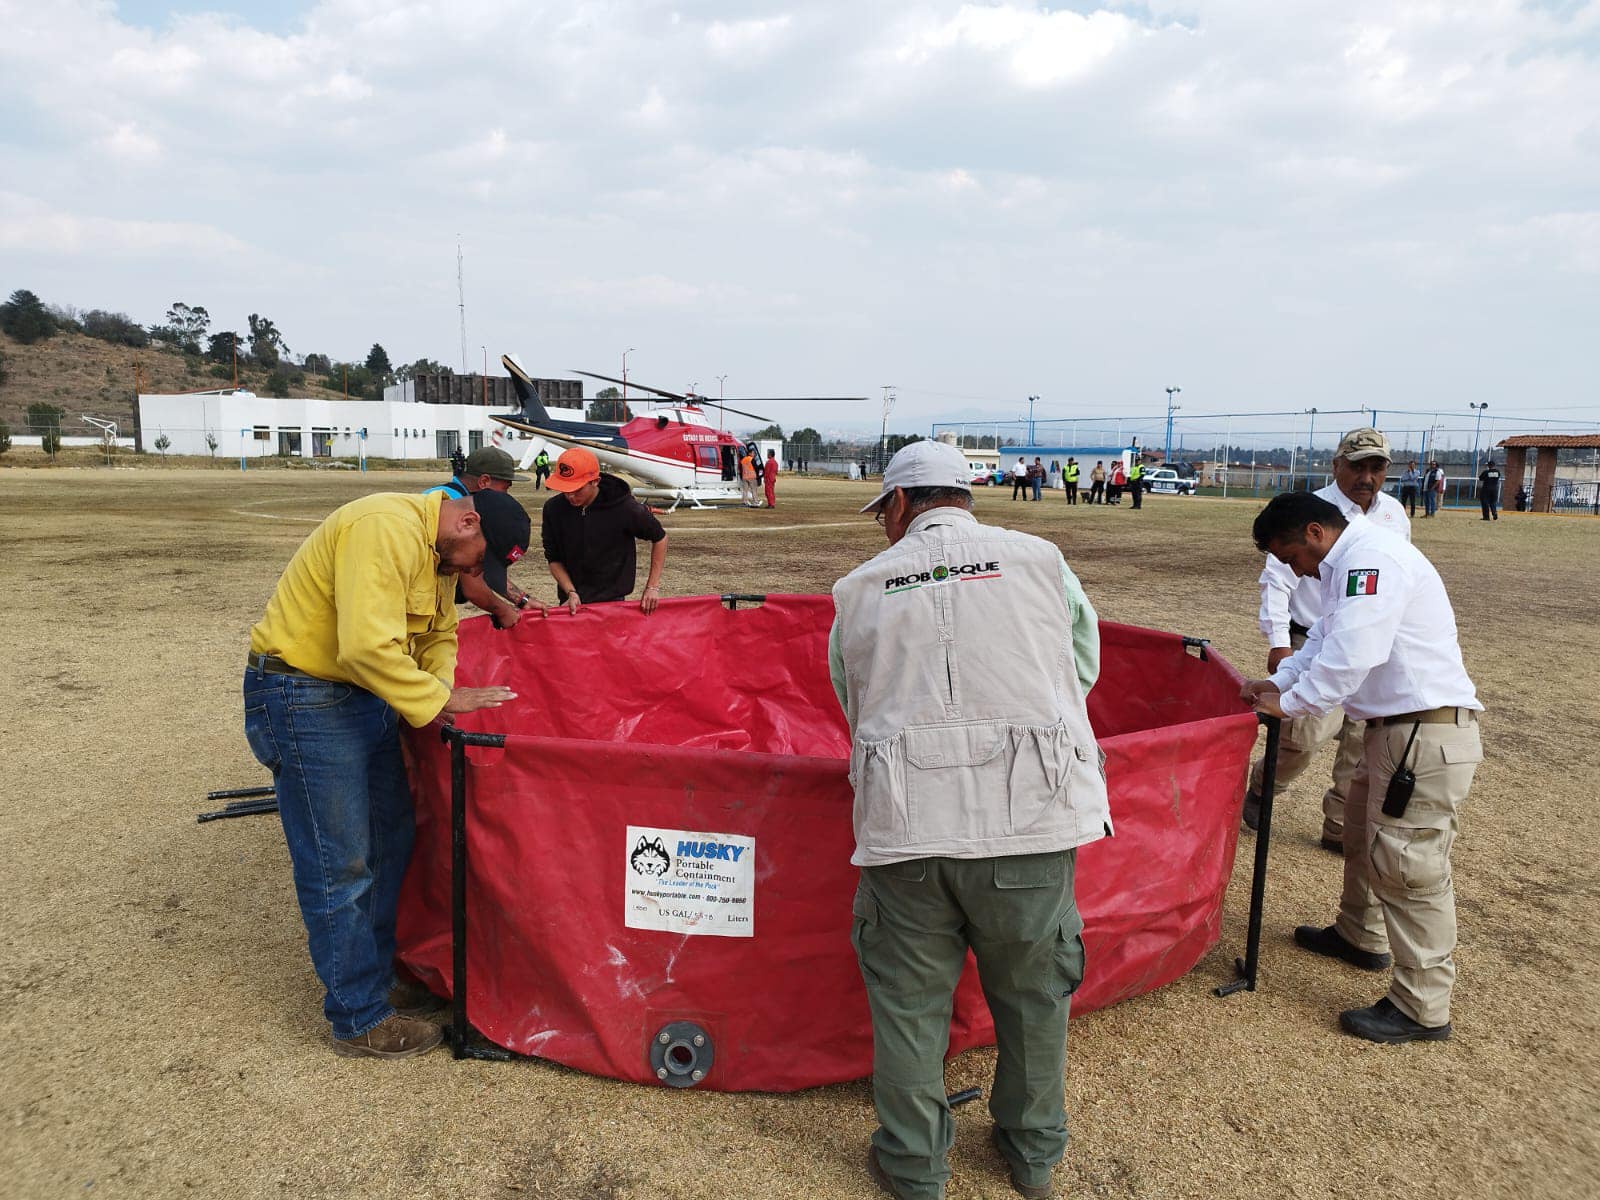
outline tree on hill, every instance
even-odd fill
[[[165,325],[150,326],[149,334],[152,339],[172,346],[186,354],[199,355],[202,341],[210,324],[210,316],[203,306],[192,306],[180,301],[172,304],[167,312]]]
[[[387,379],[392,373],[392,369],[388,355],[381,344],[374,343],[367,356],[365,362],[366,369],[379,379]]]
[[[281,357],[290,353],[273,321],[252,312],[248,317],[250,353],[257,363],[266,368],[273,369],[277,367]]]
[[[317,353],[307,353],[301,363],[306,372],[311,373],[328,374],[332,369],[332,362],[328,355]]]
[[[804,427],[790,434],[789,442],[798,446],[816,447],[821,445],[823,439],[818,431],[810,427]]]
[[[0,306],[0,329],[16,340],[25,344],[31,344],[52,336],[57,330],[56,322],[37,295],[27,289],[18,289],[12,293],[7,303]]]
[[[150,339],[147,331],[125,314],[95,309],[82,314],[77,323],[84,335],[115,344],[137,347],[148,346]]]
[[[395,373],[395,377],[401,381],[407,381],[421,375],[453,375],[453,369],[443,364],[423,357],[412,363],[401,367]]]
[[[593,421],[623,423],[632,418],[626,405],[621,402],[621,395],[617,387],[607,387],[598,391],[586,409],[586,419]]]
[[[209,360],[220,364],[229,365],[233,362],[237,346],[242,339],[236,331],[223,331],[209,335],[204,356]]]
[[[780,424],[772,423],[750,435],[750,440],[784,440],[784,435]]]

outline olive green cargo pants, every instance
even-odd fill
[[[1043,1186],[1065,1152],[1064,1057],[1070,998],[1084,974],[1082,926],[1074,898],[1075,850],[982,859],[925,858],[863,869],[855,900],[852,937],[868,996],[874,1031],[874,1099],[880,1125],[872,1139],[883,1168],[907,1197],[941,1197],[954,1133],[943,1074],[951,1021],[953,992],[971,948],[996,1029],[997,1061],[989,1108],[1017,1180]]]

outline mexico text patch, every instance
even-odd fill
[[[1348,572],[1346,596],[1376,595],[1378,588],[1379,571],[1375,569],[1355,569]]]

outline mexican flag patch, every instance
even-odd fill
[[[1375,569],[1356,569],[1348,572],[1346,596],[1350,597],[1376,594],[1378,589],[1379,570]]]

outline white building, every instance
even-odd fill
[[[448,458],[457,447],[469,453],[485,444],[502,445],[518,459],[531,440],[490,419],[493,413],[509,414],[509,410],[470,405],[425,404],[403,401],[400,388],[388,388],[384,401],[262,397],[245,391],[138,395],[137,414],[143,449],[153,450],[155,439],[164,434],[170,442],[167,453],[255,458],[281,455],[308,458],[377,458],[411,460]],[[554,415],[582,417],[581,410]]]

